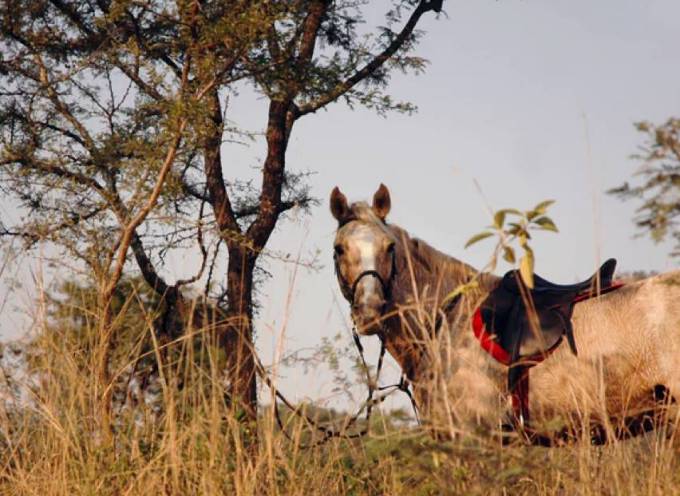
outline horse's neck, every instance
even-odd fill
[[[398,305],[407,305],[425,298],[429,300],[430,305],[438,305],[455,289],[475,277],[478,273],[474,268],[437,250],[421,240],[411,237],[404,231],[398,228],[392,228],[400,239],[399,248],[396,252],[397,260],[397,270],[393,300]]]
[[[398,240],[396,254],[396,273],[392,285],[392,299],[394,315],[386,321],[387,331],[385,343],[390,354],[395,358],[409,378],[417,378],[420,374],[426,347],[431,346],[437,319],[447,297],[457,288],[473,279],[482,279],[485,286],[487,275],[481,274],[470,266],[438,251],[422,241],[411,237],[404,231],[398,228],[392,228]]]

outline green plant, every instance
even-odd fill
[[[493,236],[498,238],[497,244],[492,256],[490,264],[492,270],[496,267],[498,255],[502,252],[503,259],[513,265],[517,263],[516,247],[513,246],[516,241],[521,251],[519,259],[519,268],[523,281],[529,288],[533,288],[533,276],[535,260],[533,249],[528,245],[531,239],[531,232],[536,230],[558,232],[556,225],[551,218],[546,215],[548,207],[553,204],[555,200],[547,200],[539,203],[533,209],[522,211],[512,208],[501,209],[493,213],[493,223],[485,230],[471,237],[466,244],[466,248],[480,241]]]

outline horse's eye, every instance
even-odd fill
[[[340,245],[335,245],[334,247],[335,255],[338,256],[338,257],[343,255],[344,251],[343,247]]]
[[[395,243],[390,243],[387,248],[387,252],[390,254],[394,253],[395,247]]]

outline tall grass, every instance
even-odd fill
[[[370,437],[357,441],[333,440],[311,449],[303,448],[311,436],[306,426],[290,414],[285,417],[288,438],[279,430],[271,408],[263,408],[257,426],[241,423],[239,414],[224,396],[223,359],[208,329],[188,329],[184,336],[167,342],[157,339],[153,331],[154,314],[137,295],[133,294],[118,308],[116,351],[111,367],[115,382],[115,431],[111,443],[99,435],[92,361],[96,340],[97,321],[84,317],[95,315],[85,300],[71,308],[79,326],[54,325],[42,309],[39,332],[26,353],[27,371],[17,378],[18,388],[5,388],[0,414],[0,495],[29,495],[226,494],[230,495],[459,494],[680,494],[680,466],[677,447],[665,435],[654,433],[638,439],[594,448],[585,443],[554,449],[519,446],[501,448],[494,436],[465,435],[439,442],[420,429],[396,421],[388,412],[374,417]],[[142,385],[144,373],[151,380]]]

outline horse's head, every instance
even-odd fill
[[[334,244],[334,256],[336,272],[342,292],[351,305],[351,314],[360,334],[374,334],[380,331],[382,318],[390,302],[390,295],[396,267],[395,246],[397,239],[385,223],[385,218],[391,208],[389,190],[382,183],[374,195],[372,207],[361,201],[348,206],[347,200],[337,187],[333,189],[330,199],[331,212],[338,222],[338,227]]]

